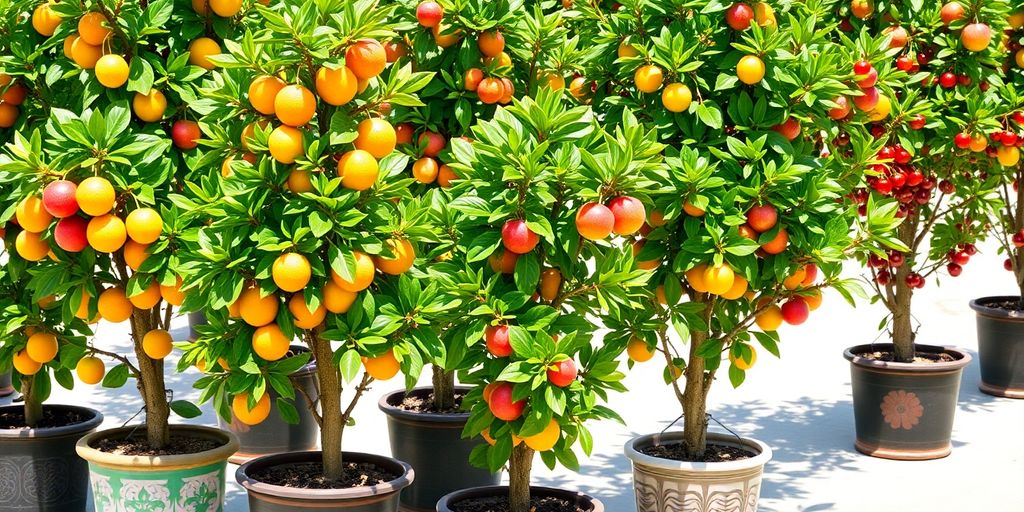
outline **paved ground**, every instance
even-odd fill
[[[782,360],[763,353],[741,389],[733,390],[725,380],[712,390],[710,413],[741,435],[755,437],[772,446],[775,457],[766,469],[761,510],[766,512],[827,511],[862,512],[949,511],[1024,512],[1024,402],[991,397],[977,391],[979,376],[976,360],[965,370],[953,438],[954,453],[946,459],[924,462],[896,462],[862,456],[853,449],[853,424],[848,364],[842,357],[843,348],[875,339],[882,310],[865,303],[854,310],[833,293],[805,325],[783,330]],[[534,474],[538,484],[578,489],[600,498],[610,512],[628,512],[634,509],[629,462],[621,455],[621,446],[632,436],[660,430],[677,416],[677,407],[668,388],[661,381],[661,368],[652,362],[631,374],[626,381],[632,393],[615,397],[611,405],[625,417],[629,425],[595,424],[596,451],[578,474],[560,470],[549,472],[538,460]],[[919,339],[926,343],[956,345],[976,351],[974,316],[966,304],[971,297],[1015,292],[994,248],[988,246],[957,279],[945,278],[940,289],[932,282],[919,294],[914,313],[922,323]],[[137,411],[141,401],[128,388],[121,390],[82,387],[73,392],[57,390],[52,401],[95,406],[106,414],[106,427],[119,426]],[[357,409],[358,425],[346,432],[346,445],[381,454],[389,454],[383,415],[376,409],[377,398],[397,384],[378,384]],[[105,324],[99,329],[99,343],[123,353],[127,349],[123,329]],[[229,476],[228,512],[246,511],[245,495]],[[191,373],[171,377],[171,386],[182,395],[196,397],[189,384],[199,374]],[[179,319],[173,334],[178,340],[186,337],[185,319]],[[216,419],[209,411],[195,421],[213,425]]]

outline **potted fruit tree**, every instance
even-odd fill
[[[93,345],[91,351],[119,361],[104,377],[103,385],[117,388],[133,376],[144,402],[145,424],[89,434],[78,442],[78,453],[89,462],[96,508],[138,509],[173,495],[175,502],[221,509],[226,458],[237,448],[232,436],[216,429],[168,424],[171,411],[189,418],[199,414],[197,407],[169,396],[164,380],[164,360],[172,351],[170,324],[175,306],[183,301],[176,269],[177,236],[184,227],[167,197],[188,170],[188,153],[198,135],[195,124],[185,120],[188,102],[195,99],[191,84],[202,75],[212,40],[196,39],[203,27],[188,20],[190,15],[173,14],[170,2],[124,2],[115,9],[101,2],[46,4],[34,9],[30,20],[22,15],[27,3],[9,4],[4,9],[4,71],[27,89],[16,131],[9,141],[4,172],[9,174],[19,231],[13,234],[16,253],[29,262],[30,286],[38,296],[62,296],[65,317],[128,322],[132,358],[111,347]],[[49,257],[53,263],[37,263]]]
[[[857,64],[878,80],[892,109],[891,116],[875,120],[870,132],[885,143],[876,156],[877,162],[867,188],[854,193],[858,202],[893,196],[900,204],[899,215],[904,220],[896,232],[901,246],[880,253],[877,246],[866,258],[876,298],[889,312],[882,324],[888,331],[890,343],[867,343],[847,349],[844,355],[851,363],[858,450],[874,456],[901,459],[930,459],[948,455],[962,369],[971,360],[968,352],[951,347],[918,343],[912,307],[914,293],[943,272],[953,277],[960,275],[988,228],[999,176],[987,171],[997,156],[1016,149],[990,147],[989,133],[1002,134],[1000,122],[994,116],[1003,110],[998,92],[988,88],[1000,75],[997,48],[1009,5],[1002,3],[953,3],[929,6],[923,10],[900,4],[890,9],[896,21],[879,20],[872,16],[853,25],[860,30],[885,34],[887,44],[880,48],[862,46]],[[900,37],[905,27],[913,27],[913,38]]]
[[[374,382],[423,366],[412,340],[428,340],[429,322],[421,313],[433,307],[438,294],[422,283],[403,276],[417,261],[417,245],[434,235],[426,222],[428,205],[412,195],[405,171],[409,158],[396,152],[397,134],[388,115],[401,115],[404,108],[421,104],[414,94],[431,80],[431,73],[412,73],[410,65],[388,67],[382,39],[391,38],[394,6],[365,1],[325,6],[282,3],[272,9],[256,6],[260,26],[212,61],[223,67],[203,89],[201,126],[210,136],[201,143],[208,149],[199,165],[204,169],[175,200],[201,226],[187,235],[191,250],[185,261],[186,310],[208,310],[209,323],[186,349],[181,365],[200,364],[213,372],[195,383],[222,417],[255,426],[269,416],[273,404],[286,419],[296,421],[295,391],[287,378],[312,358],[319,395],[298,397],[319,425],[321,452],[290,452],[256,458],[241,466],[235,476],[248,491],[251,510],[308,509],[397,510],[399,492],[413,481],[414,471],[404,462],[376,455],[342,451],[342,438],[356,405]],[[297,336],[310,352],[289,357],[290,343]]]

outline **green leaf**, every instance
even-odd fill
[[[117,388],[121,387],[126,383],[129,376],[129,368],[123,363],[112,368],[104,377],[102,382],[102,386],[108,388]]]
[[[188,401],[182,400],[175,400],[170,402],[169,406],[174,413],[183,418],[188,419],[194,418],[199,416],[203,413],[196,405]]]

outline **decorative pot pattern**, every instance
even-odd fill
[[[1024,399],[1024,317],[1021,312],[989,307],[986,305],[998,302],[1019,300],[1019,297],[998,296],[981,298],[971,301],[970,306],[976,313],[979,358],[981,378],[979,386],[980,390],[991,395],[1009,398]]]

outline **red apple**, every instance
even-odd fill
[[[759,233],[763,233],[770,230],[776,225],[778,218],[778,213],[774,206],[766,204],[753,207],[747,212],[747,223],[751,228]]]
[[[58,221],[54,229],[54,242],[63,250],[69,252],[80,252],[88,246],[87,231],[88,221],[81,217],[77,216],[69,216]]]
[[[171,136],[174,145],[180,149],[185,150],[191,150],[198,146],[197,140],[201,137],[201,132],[199,126],[196,122],[188,120],[178,120],[172,125]]]
[[[524,220],[518,219],[514,219],[508,221],[503,225],[501,235],[504,247],[509,251],[518,254],[524,254],[533,250],[539,242],[539,238],[537,234],[532,231]]]
[[[418,140],[419,145],[423,148],[425,144],[425,149],[423,149],[423,156],[433,157],[437,157],[439,154],[446,146],[446,141],[445,137],[437,133],[428,131],[421,134]]]
[[[748,5],[741,2],[737,2],[728,9],[725,14],[725,19],[728,25],[735,30],[741,31],[747,29],[754,17],[754,10]]]
[[[787,324],[794,325],[800,325],[806,321],[810,312],[809,307],[806,301],[803,297],[795,296],[780,306],[783,319]]]
[[[79,208],[76,198],[77,185],[74,182],[66,180],[59,180],[53,182],[46,186],[42,194],[42,198],[44,209],[54,217],[59,218],[64,218],[69,217],[78,212]]]
[[[959,2],[953,1],[943,5],[940,11],[940,14],[943,24],[948,26],[953,22],[964,17],[965,11],[963,6]]]
[[[513,401],[513,392],[514,388],[511,383],[503,382],[494,387],[490,395],[490,399],[488,403],[491,413],[497,418],[506,421],[513,421],[521,417],[526,404],[526,400]]]
[[[800,134],[801,128],[799,120],[789,116],[783,123],[773,126],[772,130],[784,136],[787,140],[791,141],[797,138]]]
[[[865,89],[874,87],[877,82],[878,76],[877,70],[872,67],[868,71],[863,78],[858,81],[858,85],[862,90]]]
[[[833,120],[840,120],[846,118],[850,112],[851,108],[852,108],[848,99],[844,96],[839,96],[832,100],[837,104],[837,107],[830,109],[828,113]]]
[[[441,21],[443,17],[443,7],[436,2],[428,0],[420,3],[417,7],[416,12],[416,16],[419,23],[422,27],[432,28],[438,25]]]
[[[489,326],[485,331],[484,337],[488,351],[496,357],[507,357],[511,355],[513,351],[509,341],[509,328],[505,325]]]
[[[549,368],[547,372],[548,379],[554,386],[561,387],[567,387],[575,380],[578,374],[578,370],[574,360],[569,359],[551,365],[555,368]]]
[[[625,236],[632,235],[641,229],[644,225],[647,214],[643,203],[639,200],[630,196],[619,196],[609,201],[607,205],[614,217],[614,222],[613,231],[617,234]]]

